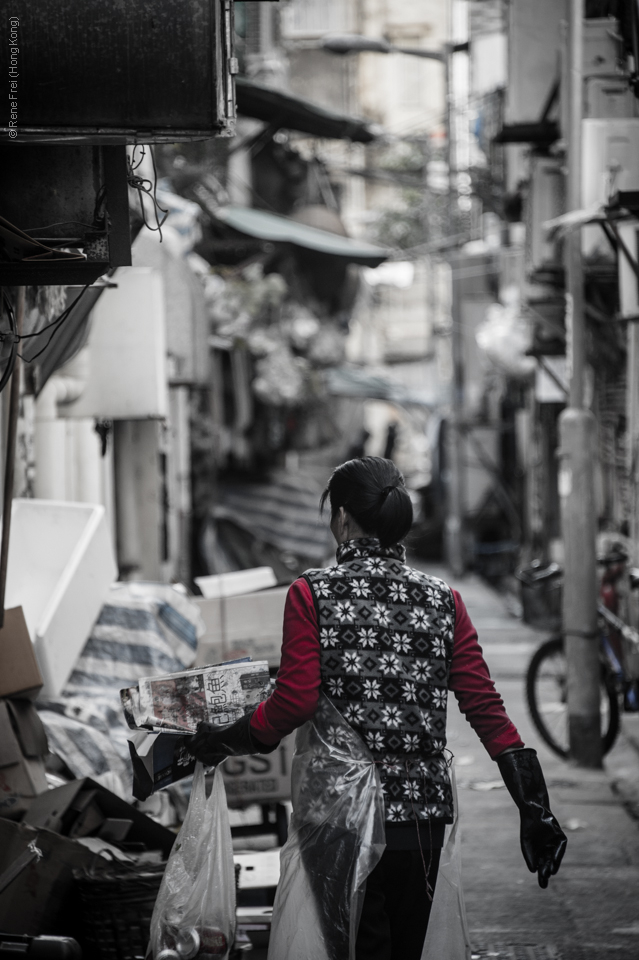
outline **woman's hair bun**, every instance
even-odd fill
[[[412,526],[413,514],[412,503],[404,484],[404,478],[393,461],[379,457],[365,457],[347,461],[335,469],[320,500],[322,510],[328,498],[333,517],[342,506],[351,515],[364,532],[378,538],[383,546],[390,546],[404,538]]]

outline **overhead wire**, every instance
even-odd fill
[[[53,227],[64,226],[71,224],[84,226],[90,229],[95,229],[95,224],[88,224],[83,221],[73,220],[69,220],[48,224],[43,226],[24,228],[23,233],[32,233],[36,231],[42,231],[50,229]]]
[[[146,146],[136,144],[133,148],[131,157],[127,157],[128,172],[127,181],[132,188],[137,191],[140,203],[141,214],[145,227],[153,232],[158,232],[162,241],[162,227],[169,214],[169,210],[162,208],[157,198],[157,172],[153,149],[149,150],[153,169],[153,180],[137,175],[135,171],[139,169],[146,155]],[[151,225],[147,217],[144,199],[145,195],[151,200],[155,216],[156,226]],[[141,148],[141,156],[136,163],[136,151]],[[161,219],[159,213],[163,214]]]

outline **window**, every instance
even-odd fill
[[[319,37],[327,33],[336,33],[353,32],[355,19],[355,0],[292,0],[282,11],[281,18],[281,31],[284,38],[294,39]]]

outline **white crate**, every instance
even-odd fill
[[[209,600],[246,594],[277,586],[277,579],[272,568],[267,566],[263,566],[245,570],[233,571],[222,574],[196,577],[195,582],[202,592],[203,597]]]
[[[22,606],[44,682],[41,697],[56,697],[62,691],[83,648],[106,597],[109,586],[117,578],[117,568],[104,508],[99,505],[16,498],[13,502],[5,607]]]
[[[233,857],[235,864],[240,866],[239,883],[239,889],[252,889],[278,886],[280,875],[280,848],[271,850],[237,854]]]
[[[222,766],[222,772],[224,777],[227,800],[230,807],[242,807],[248,804],[280,802],[291,799],[291,771],[295,745],[295,734],[290,734],[283,739],[277,749],[273,753],[241,757],[228,757]]]

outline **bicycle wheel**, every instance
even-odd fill
[[[569,740],[567,698],[567,669],[563,638],[557,637],[548,640],[541,645],[532,657],[526,676],[526,695],[531,718],[542,739],[554,752],[566,760],[569,755]],[[616,692],[607,679],[605,670],[602,664],[600,686],[602,748],[604,755],[610,750],[616,738],[619,727],[619,706]]]

